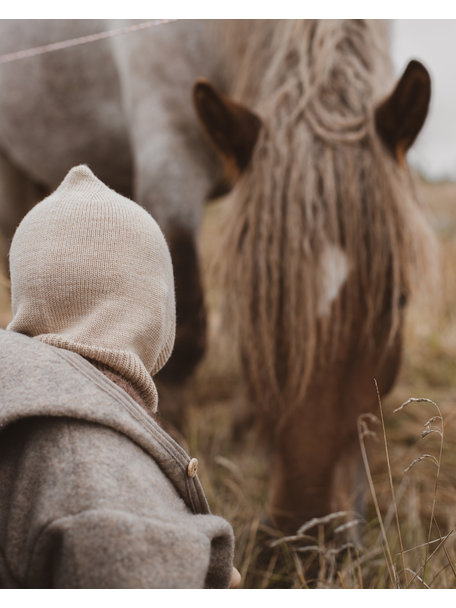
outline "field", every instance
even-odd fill
[[[368,497],[367,521],[363,527],[361,546],[353,547],[337,528],[343,519],[335,516],[314,524],[306,533],[314,538],[305,543],[299,537],[283,539],[262,524],[267,498],[267,456],[257,437],[254,418],[249,418],[238,365],[232,345],[223,337],[219,310],[220,294],[211,269],[223,223],[224,202],[207,207],[202,233],[201,248],[210,317],[210,349],[194,380],[182,397],[185,408],[180,431],[173,431],[192,456],[199,458],[199,471],[212,511],[231,520],[236,536],[235,564],[242,574],[244,587],[263,588],[267,587],[380,588],[402,587],[419,588],[450,588],[456,586],[456,291],[456,183],[429,184],[422,183],[422,192],[441,246],[441,286],[430,292],[423,284],[419,299],[411,305],[408,316],[404,359],[400,375],[394,390],[382,403],[384,426],[371,422],[368,427],[376,433],[362,438],[366,449],[366,467],[373,478]],[[0,276],[0,326],[5,326],[10,315],[8,281]],[[398,413],[392,412],[411,397],[431,399],[437,405],[427,402],[411,403]],[[405,473],[405,468],[424,455]],[[435,520],[430,528],[431,513]],[[333,535],[324,534],[332,529]]]

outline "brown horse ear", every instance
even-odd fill
[[[375,122],[377,131],[385,144],[397,160],[401,162],[404,158],[407,150],[413,144],[425,121],[429,106],[431,91],[431,82],[429,74],[425,67],[418,61],[412,59],[393,91],[386,100],[380,104],[375,113]]]
[[[207,81],[200,78],[194,85],[193,94],[194,105],[199,118],[207,134],[224,161],[226,174],[222,181],[224,193],[229,190],[228,183],[233,183],[238,176],[248,165],[262,125],[261,119],[255,114],[242,105],[231,100],[221,94]]]

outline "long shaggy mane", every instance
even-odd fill
[[[263,126],[251,163],[230,195],[224,238],[220,259],[228,302],[230,325],[235,320],[248,383],[258,405],[271,413],[303,404],[313,375],[329,373],[333,362],[349,355],[348,341],[356,340],[358,351],[378,348],[378,325],[387,309],[386,345],[400,329],[402,300],[410,295],[417,280],[416,268],[422,271],[432,239],[408,167],[400,167],[384,147],[374,128],[373,109],[393,87],[388,48],[388,31],[384,22],[354,21],[281,21],[226,24],[221,43],[225,53],[232,52],[231,95],[261,115]],[[320,313],[318,304],[323,284],[322,259],[329,245],[340,248],[348,261],[349,274],[344,287],[327,314]]]

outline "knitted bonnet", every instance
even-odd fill
[[[172,262],[164,236],[154,219],[140,206],[110,189],[84,165],[72,169],[55,192],[34,207],[21,222],[14,236],[10,251],[10,264],[13,318],[7,329],[25,334],[52,345],[72,351],[111,369],[131,383],[154,412],[157,408],[157,393],[151,376],[159,371],[171,354],[175,335],[175,301]]]

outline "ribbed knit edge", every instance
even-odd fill
[[[155,384],[150,373],[148,371],[138,355],[124,351],[119,351],[86,345],[68,340],[57,334],[45,334],[34,337],[42,342],[56,347],[74,352],[87,359],[97,361],[120,374],[134,386],[149,409],[156,414],[158,407],[158,395]]]
[[[174,347],[175,342],[176,320],[174,315],[168,334],[168,337],[165,344],[160,353],[155,364],[152,369],[150,373],[153,376],[161,370],[167,362],[171,355],[172,351]]]

